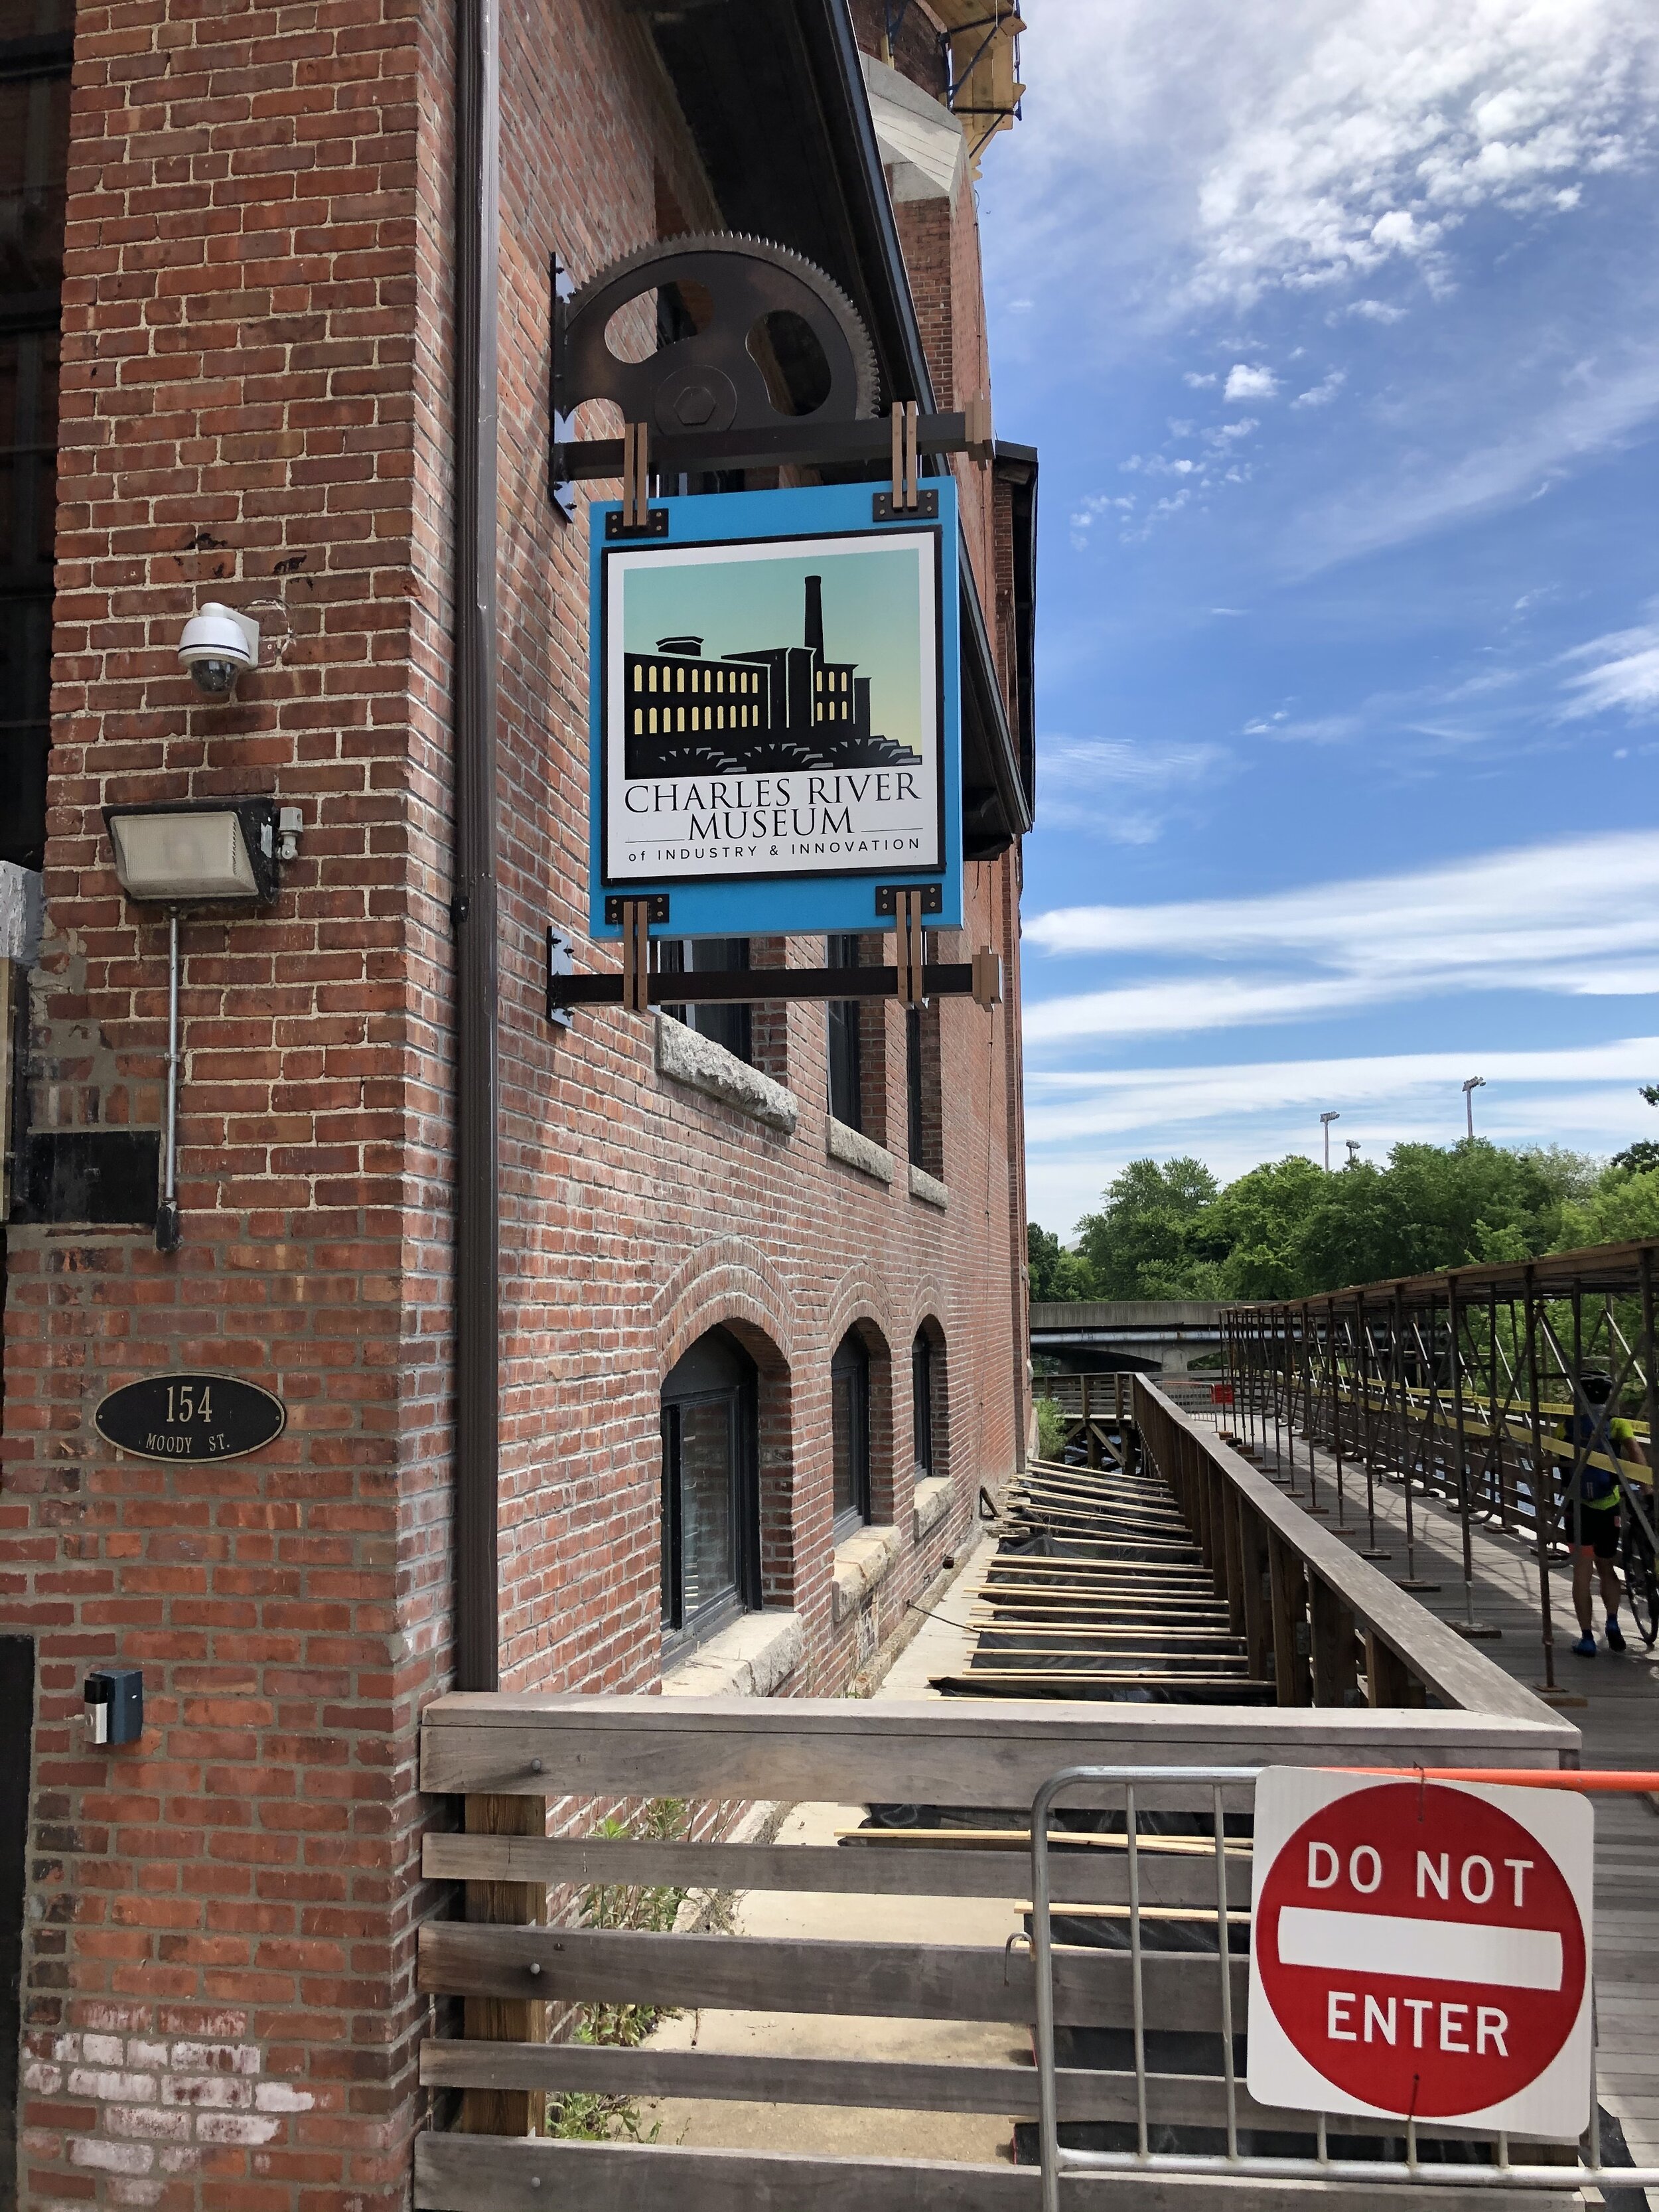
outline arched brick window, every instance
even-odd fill
[[[831,1364],[834,1528],[838,1537],[872,1520],[871,1480],[870,1357],[858,1331],[850,1328],[837,1347]]]
[[[661,1539],[662,1622],[665,1638],[687,1643],[699,1641],[742,1611],[761,1604],[757,1421],[757,1369],[751,1358],[726,1329],[716,1328],[696,1340],[664,1380],[661,1395],[662,1473]]]

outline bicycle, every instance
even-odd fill
[[[1649,1528],[1631,1499],[1626,1500],[1621,1517],[1620,1565],[1631,1613],[1645,1644],[1651,1649],[1659,1639],[1659,1573],[1656,1572],[1655,1548]]]

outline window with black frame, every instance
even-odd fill
[[[833,1492],[834,1528],[837,1538],[871,1520],[869,1356],[856,1331],[849,1331],[837,1347],[831,1364]]]
[[[720,1045],[743,1060],[752,1064],[751,1007],[746,1002],[665,1005],[661,1011]],[[664,940],[659,945],[659,972],[665,974],[744,972],[750,968],[750,942],[744,938]]]
[[[688,1644],[700,1640],[741,1611],[760,1607],[757,1446],[757,1372],[752,1361],[727,1332],[716,1328],[696,1340],[662,1383],[661,1593],[664,1638]]]
[[[60,298],[64,231],[73,11],[66,0],[0,0],[0,859],[37,871],[44,866],[56,513]]]
[[[862,1130],[860,1040],[860,1000],[831,1001],[827,1007],[828,1095],[829,1112],[836,1119],[854,1130]],[[831,935],[827,941],[827,964],[832,968],[857,968],[860,964],[860,939],[858,935]]]
[[[912,1348],[913,1455],[916,1478],[926,1479],[933,1473],[933,1348],[925,1333],[918,1332]]]

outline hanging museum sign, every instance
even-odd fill
[[[948,476],[929,480],[938,514],[877,522],[869,483],[672,498],[653,503],[653,535],[615,535],[615,505],[591,508],[592,609],[591,933],[619,935],[621,900],[666,895],[665,934],[732,936],[866,931],[878,925],[877,886],[927,889],[930,926],[958,927],[963,917],[957,487]]]

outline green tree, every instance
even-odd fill
[[[1659,1168],[1632,1173],[1613,1164],[1594,1192],[1582,1201],[1570,1200],[1565,1206],[1556,1250],[1573,1250],[1596,1244],[1623,1242],[1659,1236]]]
[[[1558,1147],[1508,1149],[1476,1139],[1443,1148],[1422,1143],[1395,1146],[1385,1166],[1358,1162],[1329,1174],[1300,1154],[1255,1167],[1223,1189],[1198,1160],[1133,1161],[1104,1192],[1101,1209],[1079,1223],[1080,1249],[1097,1297],[1119,1298],[1288,1298],[1483,1261],[1522,1260],[1575,1244],[1642,1233],[1655,1200],[1644,1177]],[[1077,1259],[1049,1238],[1057,1267]]]
[[[1254,1169],[1229,1185],[1205,1212],[1193,1239],[1197,1249],[1218,1272],[1221,1293],[1230,1297],[1268,1298],[1295,1295],[1304,1288],[1302,1237],[1331,1179],[1305,1156],[1294,1155]]]
[[[1609,1165],[1633,1174],[1644,1173],[1659,1166],[1659,1142],[1652,1139],[1638,1139],[1624,1150],[1613,1155]],[[1650,1106],[1659,1106],[1659,1083],[1639,1085],[1639,1094]]]
[[[1368,1162],[1351,1161],[1317,1192],[1297,1239],[1301,1294],[1376,1280],[1398,1269],[1396,1261],[1402,1245],[1400,1205],[1387,1170]]]
[[[1490,1257],[1529,1257],[1552,1249],[1560,1232],[1564,1204],[1571,1192],[1587,1189],[1590,1163],[1556,1148],[1511,1151],[1476,1138],[1446,1149],[1422,1144],[1395,1146],[1387,1175],[1400,1212],[1400,1249],[1389,1272],[1425,1273]]]
[[[1218,1195],[1217,1180],[1200,1160],[1179,1157],[1161,1164],[1149,1158],[1130,1163],[1107,1188],[1100,1211],[1085,1216],[1078,1226],[1080,1249],[1101,1299],[1203,1297],[1215,1295],[1215,1269],[1194,1243],[1198,1226]]]
[[[1062,1246],[1057,1234],[1045,1230],[1037,1223],[1029,1223],[1027,1235],[1030,1297],[1033,1302],[1078,1302],[1091,1299],[1097,1295],[1087,1263],[1081,1255]]]

